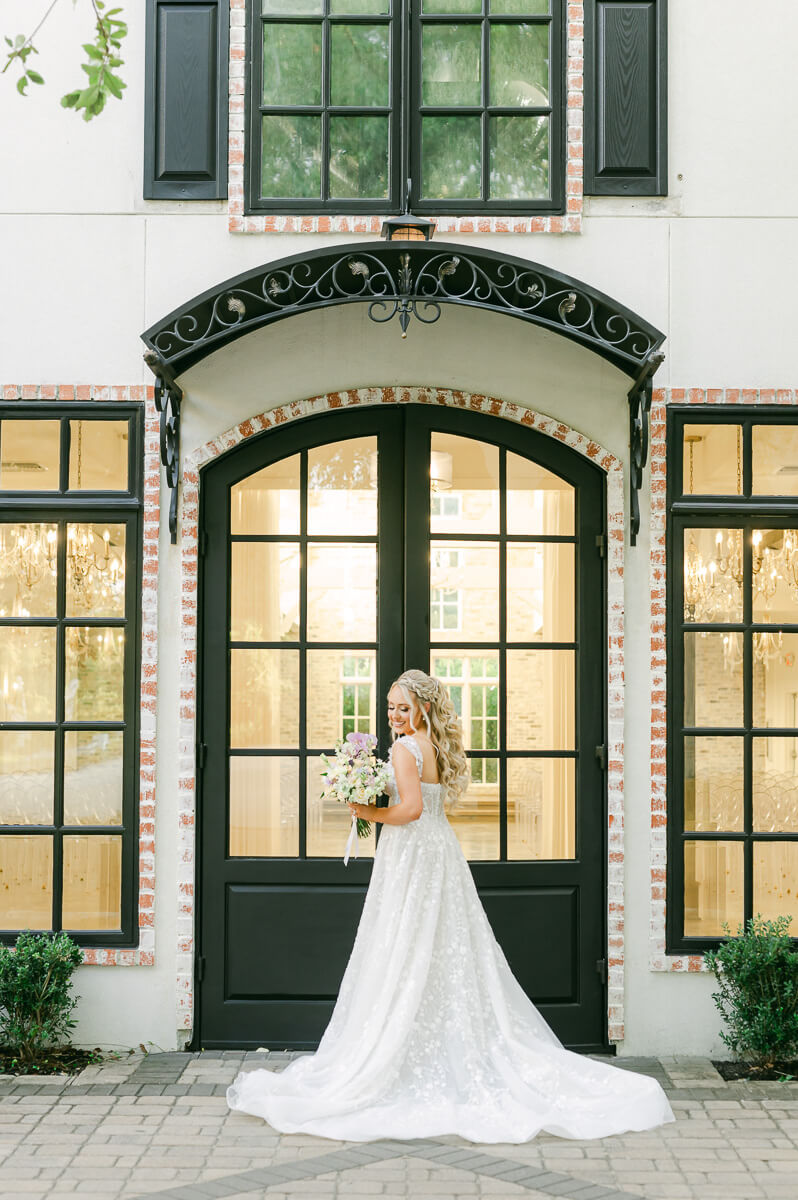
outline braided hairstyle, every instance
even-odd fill
[[[440,781],[449,800],[454,803],[465,791],[469,781],[468,761],[464,751],[462,726],[446,687],[440,680],[417,669],[406,670],[392,684],[400,689],[411,708],[410,725],[415,732],[412,713],[414,701],[420,712],[437,756]],[[426,702],[430,704],[429,713],[425,709]]]

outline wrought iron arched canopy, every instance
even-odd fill
[[[157,378],[156,397],[161,416],[162,455],[172,496],[170,528],[175,541],[181,391],[176,377],[215,351],[257,328],[301,313],[340,304],[367,303],[370,319],[381,324],[397,317],[404,338],[412,318],[429,325],[441,318],[441,305],[454,304],[495,312],[534,324],[583,345],[627,374],[633,382],[628,394],[630,407],[630,528],[632,544],[639,529],[638,493],[646,460],[652,376],[664,357],[659,351],[665,336],[641,317],[590,286],[537,263],[479,248],[441,243],[375,242],[331,247],[274,261],[236,276],[195,297],[149,328],[142,336],[147,348],[145,359]]]

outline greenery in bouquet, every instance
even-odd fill
[[[376,756],[377,739],[373,734],[351,733],[338,742],[333,755],[321,754],[322,767],[321,774],[325,781],[321,796],[346,804],[353,803],[368,804],[387,791],[390,776],[388,764]],[[367,837],[371,829],[370,822],[357,818],[357,837]]]

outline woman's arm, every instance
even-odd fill
[[[400,802],[396,805],[380,808],[375,805],[349,804],[350,809],[359,819],[394,825],[402,825],[416,820],[421,816],[423,809],[422,794],[416,761],[411,752],[405,746],[396,745],[393,752],[393,765]]]

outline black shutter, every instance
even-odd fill
[[[146,84],[144,176],[144,199],[219,199],[227,195],[227,164],[229,0],[147,0],[146,21]]]
[[[667,137],[666,0],[643,0],[637,3],[621,3],[614,0],[585,0],[585,194],[650,196],[667,194]]]

